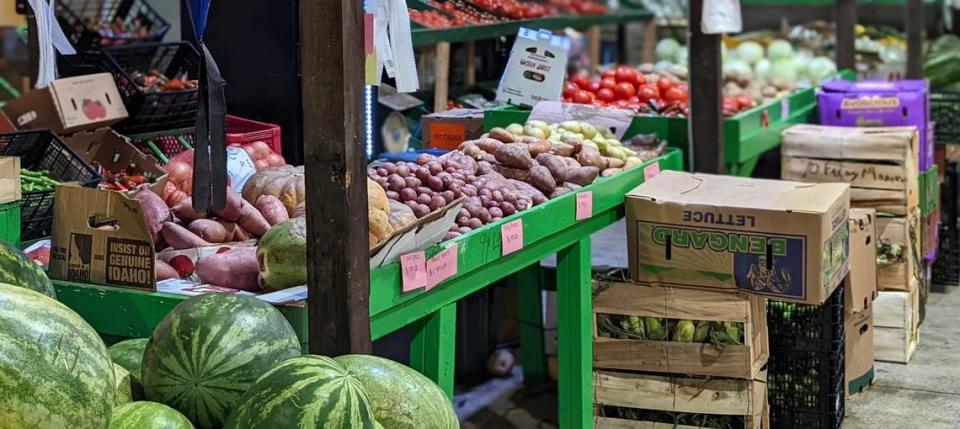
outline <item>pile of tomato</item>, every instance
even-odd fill
[[[459,0],[440,1],[436,0],[426,0],[426,3],[433,8],[441,10],[453,17],[454,20],[464,23],[458,25],[475,24],[487,24],[501,22],[502,19],[483,10],[478,9],[467,4]]]
[[[743,111],[756,107],[757,103],[749,96],[745,94],[740,94],[735,96],[724,96],[722,102],[722,111],[724,116],[733,116]]]
[[[530,19],[539,18],[547,15],[547,10],[542,4],[531,2],[524,2],[516,0],[473,0],[473,4],[481,8],[494,14],[514,20]]]
[[[422,11],[410,8],[408,11],[411,21],[431,29],[436,29],[447,28],[466,25],[468,22],[460,18],[449,18],[443,14],[435,10]]]
[[[569,78],[563,88],[563,100],[569,102],[638,110],[643,113],[661,113],[670,106],[669,110],[685,111],[688,100],[688,84],[666,76],[661,76],[654,81],[648,81],[647,76],[628,66],[622,65],[603,72],[599,80],[591,80],[587,74],[577,74]]]
[[[548,0],[548,6],[564,13],[570,13],[578,15],[602,15],[607,13],[608,9],[604,4],[591,0]]]

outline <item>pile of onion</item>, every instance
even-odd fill
[[[269,145],[262,141],[256,141],[241,147],[247,153],[255,165],[256,171],[261,171],[266,168],[275,167],[286,165],[286,162],[282,156],[273,152]]]

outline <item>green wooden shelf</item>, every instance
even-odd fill
[[[599,25],[611,25],[646,21],[652,19],[653,15],[648,11],[640,9],[620,9],[614,13],[596,16],[564,16],[518,21],[511,21],[493,24],[464,26],[445,29],[435,29],[417,28],[412,31],[412,40],[414,47],[432,46],[442,42],[457,43],[516,35],[520,27],[525,27],[535,29],[560,29],[568,27],[581,28]]]
[[[812,6],[824,6],[836,4],[836,0],[742,0],[740,5],[789,5]],[[858,0],[857,4],[863,6],[871,5],[906,6],[906,0]],[[942,0],[923,0],[927,4],[942,4]]]

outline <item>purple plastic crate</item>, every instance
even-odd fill
[[[930,136],[933,130],[929,112],[929,89],[926,80],[876,81],[857,81],[835,80],[824,83],[818,97],[820,124],[825,125],[859,127],[914,126],[918,129],[920,142],[919,167],[922,171],[928,169],[934,162],[933,140]]]

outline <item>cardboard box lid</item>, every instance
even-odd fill
[[[877,293],[877,264],[876,259],[877,239],[875,231],[875,223],[876,215],[874,209],[851,209],[848,223],[849,227],[850,253],[849,260],[850,270],[846,280],[845,299],[845,308],[847,313],[854,313],[866,311],[872,308],[872,303]]]
[[[29,91],[18,98],[7,103],[3,108],[3,112],[18,129],[34,129],[47,128],[59,134],[66,134],[76,131],[93,129],[112,124],[128,117],[128,114],[111,73],[100,73],[53,80],[46,88]]]
[[[849,191],[849,185],[841,183],[806,183],[693,173],[673,171],[665,171],[630,191],[626,197],[666,203],[689,205],[703,205],[777,211],[788,211],[806,213],[826,213],[835,205],[838,199],[845,198]]]
[[[919,144],[917,128],[912,126],[884,127],[849,127],[803,124],[790,127],[782,132],[781,156],[818,158],[819,159],[836,159],[890,161],[905,162],[908,149],[915,159]]]
[[[143,153],[130,143],[128,138],[117,133],[109,128],[101,128],[93,131],[80,132],[64,139],[65,143],[91,164],[97,164],[110,171],[119,171],[132,164],[142,171],[152,173],[157,179],[167,173],[159,166],[153,158]]]
[[[927,91],[928,87],[927,80],[901,80],[897,81],[875,80],[850,81],[846,80],[833,80],[822,83],[822,90],[826,92],[877,93],[911,92],[916,91]]]

